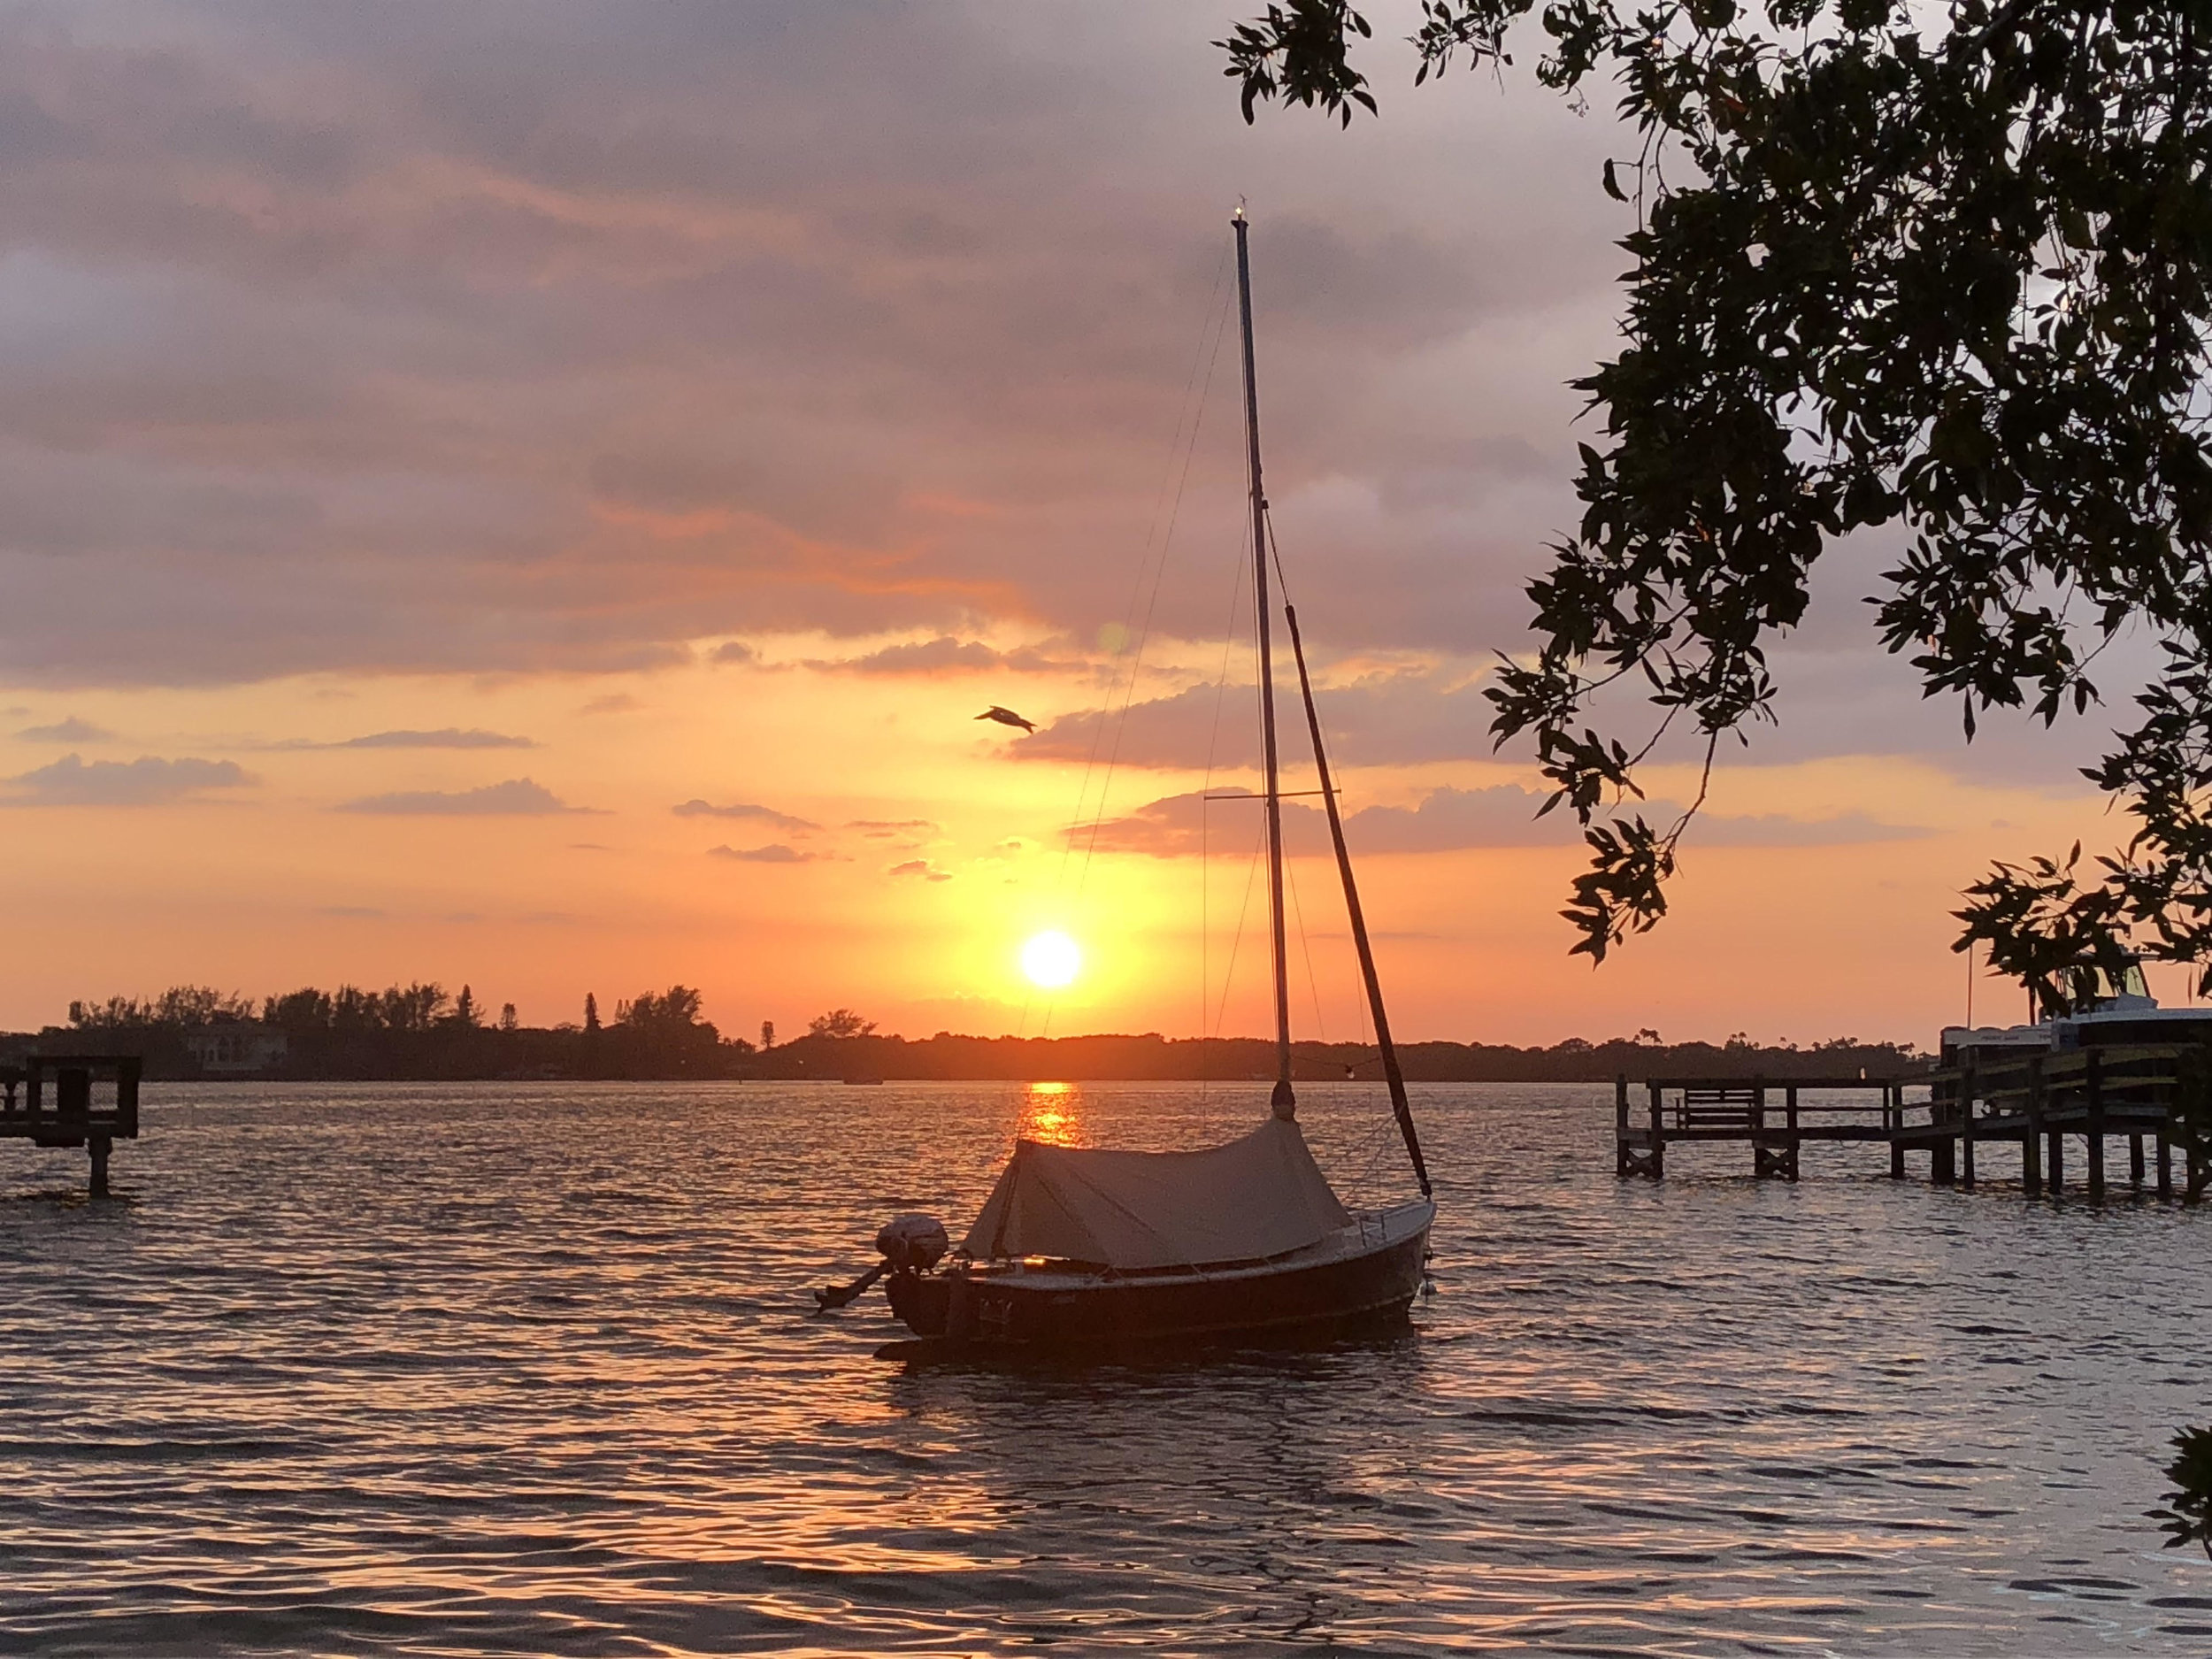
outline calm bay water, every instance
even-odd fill
[[[1671,1156],[1663,1187],[1613,1179],[1607,1089],[1457,1087],[1416,1092],[1440,1193],[1435,1290],[1402,1338],[1305,1351],[1089,1368],[902,1367],[871,1356],[896,1331],[879,1294],[834,1318],[810,1318],[808,1288],[860,1269],[879,1221],[909,1207],[965,1225],[1017,1126],[1130,1145],[1186,1145],[1257,1120],[1262,1090],[1131,1086],[472,1086],[155,1087],[142,1141],[117,1151],[118,1204],[84,1205],[82,1154],[0,1152],[0,1652],[999,1653],[1016,1649],[1400,1653],[1522,1647],[1576,1653],[2212,1653],[2212,1563],[2159,1548],[2157,1463],[2175,1426],[2212,1418],[2212,1217],[2140,1202],[2031,1203],[2004,1185],[1968,1194],[1888,1181],[1874,1148],[1809,1153],[1798,1187],[1746,1179],[1747,1150]],[[1396,1193],[1402,1166],[1379,1095],[1317,1087],[1301,1097],[1309,1138],[1348,1197]]]

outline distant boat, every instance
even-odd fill
[[[1283,607],[1327,816],[1388,1093],[1421,1197],[1393,1207],[1355,1212],[1343,1206],[1309,1149],[1296,1121],[1292,1071],[1280,803],[1269,595],[1271,533],[1262,479],[1246,219],[1234,215],[1242,337],[1248,467],[1256,588],[1277,1060],[1269,1118],[1240,1139],[1203,1149],[1156,1153],[1068,1147],[1023,1139],[956,1250],[941,1226],[925,1216],[898,1217],[877,1237],[884,1262],[850,1286],[817,1293],[822,1308],[840,1307],[887,1271],[890,1306],[916,1335],[944,1347],[1048,1351],[1186,1340],[1237,1340],[1403,1319],[1424,1281],[1435,1207],[1389,1026],[1328,768],[1294,608]]]
[[[841,1081],[849,1086],[882,1086],[885,1080],[882,1077],[871,1075],[844,1077]]]

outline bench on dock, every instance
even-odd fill
[[[0,1064],[0,1139],[22,1139],[43,1148],[88,1147],[90,1163],[90,1193],[93,1197],[108,1196],[108,1165],[113,1141],[138,1139],[141,1063],[139,1056],[33,1055],[13,1064]]]
[[[1754,1084],[1709,1083],[1684,1085],[1674,1118],[1678,1128],[1750,1127],[1759,1121],[1765,1101],[1765,1087]]]

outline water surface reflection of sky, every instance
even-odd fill
[[[1437,1290],[1398,1338],[1298,1351],[1122,1365],[899,1366],[872,1357],[898,1330],[876,1295],[836,1318],[809,1317],[808,1287],[850,1275],[889,1214],[920,1208],[964,1230],[1019,1133],[1156,1148],[1225,1138],[1265,1116],[1265,1086],[235,1086],[153,1091],[146,1139],[116,1154],[120,1203],[94,1208],[54,1195],[82,1182],[81,1154],[20,1154],[0,1164],[0,1534],[10,1540],[0,1651],[1015,1653],[1055,1641],[1069,1651],[1424,1654],[1486,1648],[1635,1654],[2200,1654],[2212,1645],[2212,1567],[2159,1547],[2157,1462],[2174,1427],[2206,1414],[2200,1315],[2212,1297],[2200,1216],[2134,1200],[2026,1203],[1999,1165],[1974,1194],[1886,1180],[1878,1151],[1820,1148],[1798,1185],[1752,1182],[1732,1155],[1685,1149],[1663,1186],[1612,1178],[1606,1088],[1417,1087],[1413,1097],[1438,1183]],[[1403,1191],[1402,1160],[1379,1088],[1319,1084],[1301,1091],[1301,1124],[1348,1202]]]

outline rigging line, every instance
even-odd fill
[[[1353,872],[1340,812],[1334,794],[1325,795],[1325,804],[1344,894],[1348,919],[1373,1017],[1376,1041],[1381,1050],[1386,1080],[1394,1117],[1424,1200],[1430,1198],[1432,1187],[1410,1108],[1409,1094],[1390,1034],[1377,970]],[[1286,580],[1284,606],[1303,710],[1306,714],[1316,770],[1322,789],[1329,791],[1332,780],[1326,757],[1326,743],[1294,611],[1288,597]],[[1255,534],[1265,537],[1280,573],[1279,545],[1263,500],[1259,505]],[[1713,745],[1708,743],[1707,769],[1709,777]]]
[[[1308,972],[1310,1000],[1314,1013],[1317,1038],[1325,1044],[1328,1042],[1310,949],[1310,939],[1303,924],[1302,909],[1299,898],[1293,862],[1286,858],[1285,862],[1285,873],[1298,930],[1302,951]]]
[[[1377,1123],[1369,1138],[1370,1156],[1357,1179],[1359,1191],[1373,1194],[1377,1169],[1390,1148],[1390,1132],[1393,1126],[1389,1119],[1384,1118]]]
[[[1168,478],[1175,478],[1175,453],[1184,448],[1183,480],[1190,479],[1190,452],[1197,449],[1197,419],[1190,423],[1190,441],[1184,440],[1184,421],[1190,413],[1190,388],[1199,379],[1199,363],[1206,363],[1206,387],[1212,387],[1215,360],[1221,356],[1221,333],[1227,327],[1228,303],[1220,294],[1228,265],[1228,243],[1224,243],[1219,261],[1215,261],[1215,284],[1206,298],[1206,315],[1199,322],[1199,342],[1190,356],[1190,373],[1184,380],[1184,396],[1175,411],[1175,434],[1168,442],[1168,461],[1153,499],[1153,520],[1144,534],[1144,549],[1128,593],[1128,607],[1121,618],[1124,634],[1137,618],[1137,595],[1144,592],[1144,566],[1153,559],[1153,543],[1159,536],[1159,506],[1168,495]],[[1113,718],[1113,698],[1122,686],[1122,665],[1117,663],[1100,707],[1100,718],[1091,730],[1091,753],[1084,761],[1084,782],[1075,796],[1075,817],[1083,818],[1108,725]],[[1076,841],[1070,839],[1060,847],[1060,870],[1055,887],[1064,889]],[[1100,786],[1100,817],[1104,817],[1106,787],[1113,787],[1113,765],[1109,764],[1105,786]],[[1133,694],[1137,687],[1137,661],[1133,661],[1127,684]],[[1167,572],[1169,550],[1163,543],[1158,572]],[[1174,494],[1178,511],[1185,495],[1180,481]],[[1206,409],[1206,388],[1199,392],[1199,412]],[[1215,350],[1205,349],[1208,333],[1215,336]],[[1155,577],[1152,599],[1159,600],[1159,577]],[[1176,536],[1171,517],[1167,540]],[[1091,854],[1086,853],[1083,867],[1091,866]],[[1124,720],[1128,711],[1128,699],[1124,699]],[[1119,753],[1119,733],[1114,748]]]
[[[1255,885],[1264,841],[1264,825],[1256,836],[1253,851],[1248,864],[1248,876],[1236,930],[1233,936],[1229,958],[1225,972],[1224,987],[1217,1018],[1214,1022],[1212,1034],[1217,1038],[1225,1022],[1229,1002],[1233,990],[1233,972]]]
[[[1220,312],[1220,326],[1215,331],[1213,349],[1208,359],[1172,502],[1142,626],[1132,651],[1130,674],[1115,727],[1101,790],[1099,815],[1103,819],[1104,804],[1116,769],[1145,653],[1156,614],[1157,603],[1171,552],[1174,534],[1196,451],[1197,442],[1215,369],[1226,332],[1227,303],[1225,296]],[[1094,830],[1077,881],[1077,895],[1085,890],[1097,834]]]
[[[1123,625],[1125,640],[1135,618],[1139,595],[1144,592],[1144,573],[1156,540],[1160,549],[1141,634],[1132,655],[1119,717],[1076,887],[1079,898],[1087,880],[1129,709],[1136,686],[1195,451],[1198,433],[1226,323],[1227,303],[1224,293],[1229,247],[1224,242],[1182,396],[1144,547],[1133,581]],[[1076,822],[1063,836],[1062,857],[1053,884],[1057,894],[1066,893],[1068,864],[1087,807],[1090,786],[1122,676],[1117,664],[1102,701],[1079,790]],[[1059,998],[1048,997],[1040,1035],[1048,1033]],[[1176,482],[1164,534],[1160,516],[1171,477]],[[1178,449],[1183,453],[1179,472],[1175,465]],[[1210,353],[1205,344],[1210,332],[1214,342]],[[1192,396],[1194,383],[1198,388],[1194,406]]]
[[[1202,841],[1201,889],[1202,893],[1201,964],[1198,1033],[1202,1043],[1206,1039],[1210,994],[1210,817],[1205,804],[1210,795],[1218,744],[1220,722],[1228,671],[1233,648],[1245,580],[1247,542],[1240,534],[1238,556],[1233,566],[1230,611],[1225,628],[1222,665],[1217,680],[1208,745],[1205,780],[1201,790]],[[1202,1051],[1202,1099],[1206,1098],[1206,1081]]]
[[[1249,541],[1248,534],[1240,534],[1233,589],[1231,608],[1225,633],[1222,664],[1217,679],[1209,739],[1207,764],[1201,795],[1210,795],[1217,761],[1227,676],[1234,650],[1248,563]]]

